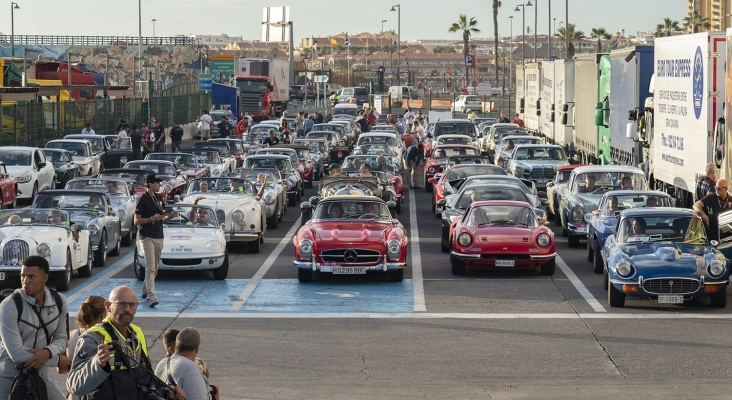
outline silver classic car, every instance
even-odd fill
[[[287,189],[288,201],[288,205],[294,206],[299,202],[304,191],[304,184],[301,176],[299,172],[293,168],[291,159],[288,155],[266,154],[262,153],[248,156],[245,161],[244,169],[276,169],[282,174],[283,182]]]
[[[507,168],[507,172],[519,178],[523,179],[530,180],[536,183],[538,193],[544,204],[548,203],[546,196],[546,185],[553,178],[557,168],[561,166],[570,164],[561,146],[555,145],[521,145],[516,147],[510,157]]]
[[[265,203],[268,228],[275,229],[282,220],[283,215],[286,210],[287,198],[287,192],[283,186],[279,171],[268,169],[257,169],[243,170],[234,171],[233,174],[254,184],[258,192],[262,184],[258,182],[258,178],[261,174],[265,175],[267,179],[264,191],[262,195],[262,199]]]

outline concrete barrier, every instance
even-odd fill
[[[434,109],[442,109],[449,110],[452,103],[452,100],[439,100],[433,99],[431,102],[431,108]]]

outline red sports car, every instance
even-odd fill
[[[18,187],[18,179],[10,176],[4,163],[0,162],[0,181],[1,207],[15,208],[17,203]]]
[[[435,147],[434,151],[431,151],[429,158],[425,164],[424,171],[424,187],[427,192],[432,192],[433,187],[429,180],[431,178],[436,174],[442,171],[449,157],[460,156],[480,156],[480,151],[477,147],[470,145],[463,145],[447,144]]]
[[[545,225],[546,221],[537,217],[528,203],[512,201],[481,201],[477,199],[468,208],[463,216],[456,218],[451,226],[450,233],[452,274],[457,275],[465,274],[467,266],[477,269],[502,270],[534,269],[539,266],[542,275],[553,275],[555,271],[555,245],[553,232]]]
[[[437,207],[437,201],[442,200],[447,194],[456,193],[458,189],[452,185],[461,184],[468,176],[487,175],[507,175],[506,171],[500,167],[492,164],[458,164],[451,167],[443,173],[439,173],[427,181],[434,185],[434,193],[432,201],[432,209],[435,213],[436,217],[440,217],[442,210]]]
[[[314,271],[338,274],[364,274],[368,271],[381,271],[387,273],[390,281],[400,283],[403,279],[403,272],[407,265],[407,252],[408,238],[405,228],[396,220],[392,218],[390,207],[396,207],[392,202],[388,203],[377,197],[358,195],[336,195],[324,199],[313,209],[311,203],[306,202],[301,205],[304,223],[293,238],[295,249],[295,265],[298,269],[298,281],[303,282],[311,282]]]
[[[268,148],[260,149],[256,154],[268,154],[285,155],[290,157],[294,169],[298,171],[305,185],[305,186],[312,187],[314,176],[314,163],[309,159],[303,160],[299,157],[298,152],[294,147],[302,147],[304,146],[288,145],[278,145]]]

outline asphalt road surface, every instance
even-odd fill
[[[431,195],[420,189],[406,192],[405,206],[398,218],[410,233],[410,261],[403,283],[391,283],[380,274],[363,277],[315,275],[313,283],[298,284],[291,238],[299,225],[299,208],[290,207],[278,229],[268,230],[260,254],[251,254],[236,246],[229,247],[230,267],[227,281],[214,281],[209,272],[161,272],[157,279],[159,306],[152,310],[142,303],[134,320],[145,330],[154,364],[165,355],[160,337],[167,328],[196,327],[204,336],[200,354],[212,371],[211,382],[220,386],[223,399],[296,398],[477,398],[500,399],[546,398],[567,399],[647,399],[732,398],[729,382],[732,360],[729,329],[732,316],[728,310],[710,308],[707,300],[664,306],[645,300],[628,300],[624,309],[609,309],[600,276],[593,273],[584,249],[569,249],[559,230],[554,227],[560,260],[554,277],[533,272],[471,272],[463,276],[451,275],[448,255],[440,251],[440,225],[431,210]],[[142,283],[136,280],[132,268],[132,247],[124,247],[120,257],[109,257],[106,268],[95,268],[90,279],[74,277],[68,295],[71,310],[77,310],[84,297],[94,294],[106,296],[115,285],[129,285],[139,293]],[[314,189],[307,189],[306,198],[314,194]]]

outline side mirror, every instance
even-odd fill
[[[389,209],[395,209],[397,205],[396,202],[392,201],[390,201],[386,202],[386,204]]]
[[[440,206],[444,206],[446,202],[446,200],[445,199],[441,199],[436,202],[436,205]]]
[[[45,162],[39,162],[38,164],[37,162],[37,167],[40,169],[45,167],[47,163]]]
[[[719,245],[719,241],[715,240],[712,240],[709,242],[711,246],[716,247]]]
[[[443,196],[446,196],[452,194],[452,192],[450,190],[446,189],[444,189],[443,192]]]
[[[432,177],[428,179],[428,182],[434,184],[438,183],[437,182],[435,178],[436,177]]]

